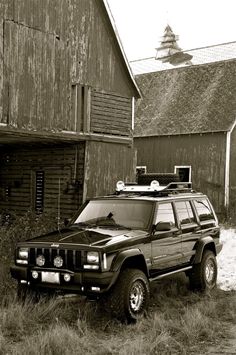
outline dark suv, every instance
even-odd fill
[[[127,185],[120,181],[117,185],[117,192],[113,195],[91,199],[84,204],[75,217],[65,228],[18,244],[16,250],[15,265],[11,267],[11,274],[18,282],[19,295],[32,294],[38,294],[54,290],[85,295],[91,298],[104,298],[115,316],[121,319],[130,321],[135,320],[143,314],[148,305],[150,289],[150,283],[169,275],[180,272],[185,272],[189,278],[191,287],[198,290],[212,289],[216,286],[217,272],[216,254],[222,249],[219,240],[219,228],[218,221],[212,206],[206,195],[191,191],[191,184],[174,182],[162,187],[157,181],[152,181],[149,186]]]

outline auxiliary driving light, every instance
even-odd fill
[[[44,266],[45,262],[45,258],[44,255],[38,255],[36,259],[36,264],[39,266]]]
[[[56,256],[54,259],[53,263],[55,267],[59,268],[62,267],[63,264],[63,260],[61,256]]]
[[[35,279],[37,279],[39,275],[37,271],[32,271],[32,277]]]
[[[65,282],[69,282],[71,279],[71,275],[67,273],[65,275],[64,273],[64,278]]]

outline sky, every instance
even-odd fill
[[[154,49],[158,47],[166,25],[169,24],[175,34],[179,36],[178,44],[184,50],[188,50],[227,42],[236,41],[236,0],[107,0],[111,10],[122,43],[127,57],[129,61],[133,60],[146,58],[155,56],[156,52]]]

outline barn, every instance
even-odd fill
[[[204,192],[208,195],[221,219],[228,218],[234,218],[236,214],[236,182],[235,178],[236,166],[236,59],[231,59],[204,64],[183,66],[175,68],[136,75],[136,79],[144,98],[137,104],[135,118],[135,146],[137,150],[138,164],[139,168],[151,172],[178,172],[182,181],[192,181],[194,189]]]
[[[111,192],[117,179],[133,180],[135,168],[133,141],[134,101],[141,96],[129,66],[107,4],[105,0],[0,0],[0,211],[7,211],[21,215],[29,210],[48,213],[60,209],[62,217],[70,217],[86,198]]]

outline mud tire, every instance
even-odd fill
[[[217,275],[217,263],[215,255],[212,251],[208,250],[207,250],[203,252],[201,263],[194,265],[192,270],[189,274],[190,287],[194,290],[204,291],[211,290],[216,287]]]
[[[145,274],[141,270],[135,269],[124,269],[120,274],[118,279],[116,283],[109,296],[109,303],[112,314],[114,316],[121,321],[130,323],[134,322],[143,317],[147,310],[149,301],[150,293],[149,283]]]

